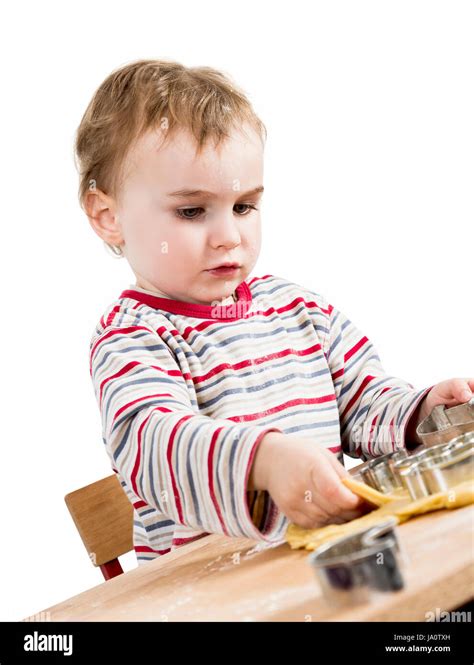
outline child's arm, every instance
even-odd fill
[[[416,411],[418,404],[433,387],[417,390],[410,384],[402,379],[387,375],[382,365],[376,349],[367,337],[341,312],[329,304],[327,308],[328,324],[328,331],[324,344],[324,350],[334,384],[340,418],[341,436],[341,444],[344,452],[353,457],[372,458],[418,442],[408,440],[406,431],[411,417]],[[414,431],[410,425],[409,430],[410,434]]]
[[[119,327],[109,327],[90,343],[91,375],[102,418],[103,438],[113,468],[119,472],[136,498],[135,507],[153,506],[177,523],[200,531],[269,540],[282,538],[283,519],[267,520],[265,530],[259,531],[252,520],[247,502],[247,482],[256,448],[266,432],[279,432],[278,428],[261,426],[205,416],[198,412],[196,399],[191,401],[195,387],[191,376],[184,377],[172,352],[155,331],[125,315]]]
[[[342,484],[341,479],[349,475],[334,453],[320,447],[314,439],[293,435],[287,435],[277,432],[270,432],[265,435],[258,447],[252,467],[249,482],[251,487],[267,490],[277,508],[293,522],[304,528],[315,528],[331,523],[341,523],[358,517],[369,509],[368,504]]]

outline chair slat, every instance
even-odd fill
[[[133,507],[115,474],[114,474],[70,493],[63,497],[90,558],[94,566],[100,566],[112,560],[133,549]]]

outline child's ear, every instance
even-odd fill
[[[123,235],[113,199],[98,189],[94,189],[86,193],[84,200],[84,207],[91,226],[97,235],[108,244],[113,245],[119,245],[123,244]]]

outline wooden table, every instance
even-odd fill
[[[474,505],[452,510],[443,510],[416,517],[398,526],[401,548],[408,560],[404,570],[405,588],[374,602],[343,611],[330,610],[323,598],[314,574],[307,562],[309,551],[292,549],[286,543],[270,546],[247,539],[234,539],[218,535],[211,535],[189,544],[45,610],[51,621],[251,621],[385,621],[389,620],[426,621],[426,611],[451,610],[470,600],[474,583],[473,546]]]

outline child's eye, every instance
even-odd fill
[[[201,213],[194,215],[195,211],[203,211],[203,208],[197,207],[193,207],[189,208],[185,208],[176,210],[177,216],[183,219],[191,220],[195,219],[200,216]],[[241,216],[245,216],[250,213],[250,209],[257,210],[259,209],[253,204],[236,204],[233,208],[244,208],[244,211],[235,211]]]
[[[259,209],[254,205],[252,204],[236,204],[235,208],[236,207],[243,207],[247,209],[244,213],[241,213],[244,215],[249,214],[250,210],[250,209],[257,210]]]

